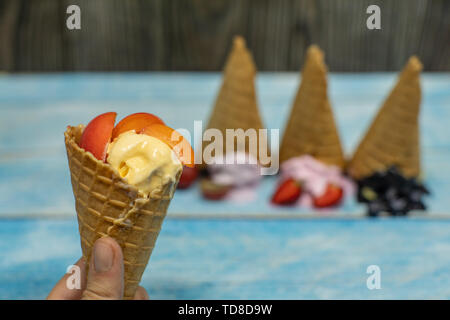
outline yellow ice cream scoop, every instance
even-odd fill
[[[109,144],[107,161],[119,174],[123,178],[130,184],[136,186],[140,192],[147,195],[151,192],[159,192],[164,184],[175,181],[177,175],[182,169],[182,165],[177,156],[168,145],[156,138],[145,134],[138,134],[133,130],[120,134],[113,142]]]

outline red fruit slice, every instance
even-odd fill
[[[281,183],[278,187],[272,198],[272,203],[282,205],[286,205],[295,203],[299,198],[302,192],[300,183],[293,179],[289,178]]]
[[[313,203],[315,207],[320,208],[328,207],[333,206],[339,204],[343,196],[343,189],[338,186],[332,184],[328,184],[325,192],[322,196],[315,198],[314,197]]]
[[[228,193],[231,188],[231,186],[225,185],[219,185],[214,183],[209,179],[202,179],[200,185],[203,197],[209,200],[220,200],[224,198]]]
[[[117,114],[114,112],[109,112],[100,115],[90,121],[83,131],[79,145],[85,150],[92,153],[97,160],[106,161],[107,147],[110,141],[115,121]]]
[[[171,128],[161,124],[154,124],[149,126],[142,129],[141,133],[154,137],[162,141],[168,145],[176,153],[182,164],[188,167],[194,167],[194,152],[189,142],[179,133],[175,130]]]
[[[112,134],[112,140],[113,140],[122,133],[127,131],[134,130],[138,133],[141,133],[142,129],[150,125],[158,123],[159,124],[164,124],[164,122],[158,117],[152,114],[148,113],[134,113],[122,119],[115,127]]]
[[[198,170],[194,167],[192,168],[184,166],[183,171],[178,184],[178,188],[181,189],[185,189],[191,186],[192,184],[196,179],[198,175]]]

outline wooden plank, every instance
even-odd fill
[[[3,0],[0,6],[0,69],[12,71],[35,71],[78,70],[94,71],[173,70],[221,70],[234,35],[241,34],[246,38],[260,70],[279,71],[300,69],[306,47],[312,43],[317,43],[325,50],[328,63],[331,71],[398,71],[410,55],[419,54],[427,71],[450,70],[450,2],[443,0],[380,0],[382,30],[367,30],[366,25],[366,8],[373,2],[369,0],[354,1],[342,0],[285,0],[281,1],[263,0],[199,0],[195,1],[183,0],[132,0],[128,1],[116,0],[45,0],[37,1]],[[82,14],[82,30],[67,30],[65,23],[67,6],[72,4],[80,5]]]
[[[9,71],[14,70],[15,60],[15,39],[17,35],[18,22],[19,18],[19,13],[21,5],[21,1],[9,1],[8,0],[0,2],[0,70]]]
[[[14,50],[15,62],[12,70],[29,71],[38,71],[42,70],[49,71],[56,71],[64,69],[64,58],[63,51],[64,45],[60,30],[65,24],[64,17],[60,14],[61,10],[60,3],[50,0],[44,0],[40,1],[25,1],[21,3],[17,31],[15,38],[15,45]]]
[[[66,62],[65,69],[72,70],[100,71],[105,70],[125,71],[152,70],[162,70],[166,63],[167,52],[163,42],[165,38],[164,33],[164,18],[161,1],[118,1],[102,0],[94,1],[84,0],[80,1],[64,0],[63,8],[71,4],[78,4],[82,10],[82,30],[75,30],[61,29],[66,45],[64,53]]]

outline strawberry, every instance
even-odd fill
[[[194,167],[195,168],[191,168],[184,165],[183,170],[183,171],[178,184],[178,188],[181,189],[185,189],[191,186],[191,185],[196,179],[198,175],[198,170]]]
[[[300,196],[302,191],[301,186],[299,182],[291,178],[289,178],[281,183],[278,187],[272,198],[272,203],[280,205],[285,205],[292,204],[296,202]]]
[[[316,208],[321,208],[333,206],[339,204],[343,196],[343,191],[340,187],[333,184],[328,184],[326,189],[323,195],[320,196],[313,199],[313,203]]]

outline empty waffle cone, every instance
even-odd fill
[[[130,185],[117,175],[111,166],[96,159],[92,154],[85,151],[78,146],[83,129],[81,125],[77,127],[69,126],[65,134],[65,141],[78,220],[83,256],[88,266],[94,242],[99,238],[109,236],[115,239],[122,248],[124,260],[124,299],[133,299],[135,293],[153,249],[175,189],[181,174],[181,171],[173,183],[169,183],[154,191],[147,197],[142,196],[134,186]]]
[[[245,41],[241,36],[236,36],[233,41],[232,50],[228,57],[224,71],[222,84],[215,102],[214,108],[210,117],[207,129],[214,128],[220,130],[224,138],[223,148],[222,151],[224,156],[226,152],[226,145],[225,141],[226,133],[226,129],[242,129],[245,131],[249,129],[255,129],[258,143],[254,148],[250,148],[248,141],[245,145],[239,143],[236,138],[233,145],[235,152],[240,148],[237,147],[245,148],[245,152],[252,154],[256,159],[261,160],[259,156],[259,148],[262,146],[267,147],[266,141],[259,138],[259,130],[264,128],[258,108],[255,87],[255,81],[256,69],[251,55],[246,46]],[[204,141],[202,150],[204,151],[212,141]],[[266,155],[270,154],[268,148],[262,152]],[[214,152],[210,153],[215,156]],[[204,167],[205,163],[200,166]]]
[[[328,97],[327,90],[327,68],[324,62],[324,54],[317,45],[311,45],[307,51],[306,57],[302,72],[301,84],[297,92],[283,137],[280,149],[280,163],[294,157],[305,155],[309,155],[322,162],[329,165],[333,165],[343,168],[344,164],[344,158],[342,149],[333,114]]]
[[[422,65],[417,57],[412,56],[402,71],[395,86],[385,101],[353,156],[348,166],[348,172],[355,179],[363,178],[372,174],[377,171],[383,171],[394,165],[407,177],[417,177],[420,173],[419,120],[420,103],[421,99],[420,76]]]

